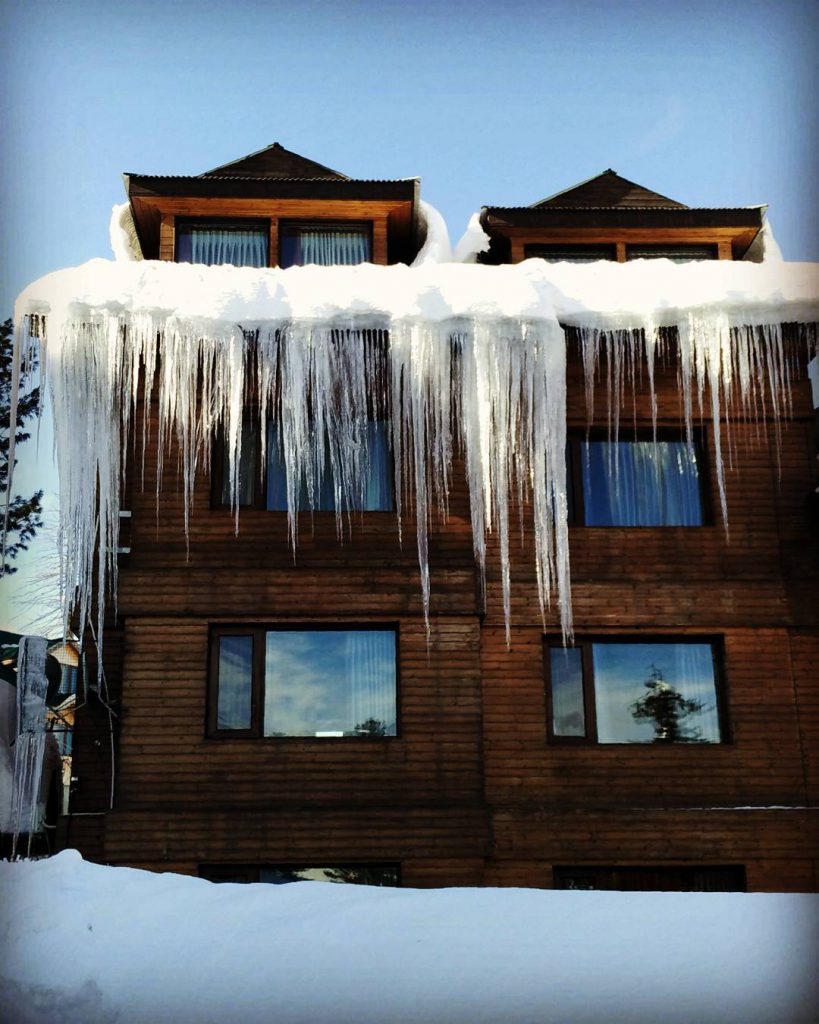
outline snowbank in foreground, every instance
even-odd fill
[[[402,890],[310,883],[283,885],[216,885],[194,878],[91,865],[70,850],[48,861],[0,865],[0,933],[3,937],[3,1004],[16,1024],[77,1024],[275,1022],[279,1024],[545,1024],[549,1022],[730,1022],[783,1024],[813,1020],[819,994],[814,962],[819,943],[819,895],[595,893],[507,889]]]

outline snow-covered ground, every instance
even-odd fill
[[[227,1024],[531,1024],[597,1022],[684,1024],[790,1024],[815,1021],[819,997],[816,956],[819,951],[819,895],[571,892],[511,889],[410,890],[302,882],[288,885],[217,885],[200,879],[89,864],[72,850],[45,861],[0,864],[0,928],[3,1020],[17,1024]]]

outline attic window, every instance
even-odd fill
[[[665,258],[677,263],[683,263],[696,260],[710,260],[718,258],[716,245],[628,245],[626,251],[628,260],[643,259],[656,259]]]
[[[228,264],[240,267],[268,267],[269,226],[267,221],[241,220],[197,219],[193,220],[176,220],[176,261],[208,265],[221,265]]]
[[[292,222],[280,222],[279,234],[280,240],[280,266],[285,267],[311,264],[324,266],[345,265],[355,265],[371,261],[372,241],[372,225],[368,222],[338,221]]]
[[[557,245],[529,244],[524,247],[524,258],[539,258],[551,263],[565,262],[578,263],[588,263],[603,260],[616,261],[616,247],[612,245]]]

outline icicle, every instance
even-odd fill
[[[12,841],[12,857],[16,856],[16,848],[20,834],[28,833],[30,853],[31,835],[39,829],[39,800],[46,739],[46,703],[47,681],[45,669],[47,652],[47,641],[42,637],[26,636],[20,639],[18,648],[16,698],[17,728],[14,756],[12,803],[13,836]]]
[[[157,515],[165,454],[177,452],[186,538],[197,473],[209,468],[211,439],[220,432],[226,441],[228,490],[238,529],[243,418],[250,410],[261,425],[260,446],[277,445],[283,461],[290,542],[297,549],[299,512],[315,504],[324,484],[333,490],[338,535],[343,538],[365,487],[373,416],[390,418],[399,537],[405,515],[414,513],[423,609],[428,619],[432,594],[428,550],[431,516],[447,516],[454,451],[463,451],[470,499],[475,561],[484,580],[488,535],[497,538],[502,599],[508,637],[511,622],[510,501],[532,504],[536,573],[542,613],[556,595],[564,636],[571,633],[565,454],[566,385],[564,324],[579,334],[590,419],[598,375],[606,380],[610,432],[616,440],[627,386],[635,389],[645,359],[653,430],[657,434],[656,359],[675,338],[683,423],[691,444],[695,406],[709,404],[723,517],[727,521],[721,429],[723,417],[771,413],[775,430],[788,409],[789,370],[779,323],[819,315],[814,270],[713,266],[559,265],[530,260],[518,266],[298,267],[284,271],[101,260],[38,282],[18,301],[17,359],[30,343],[28,316],[35,316],[53,401],[60,486],[62,575],[67,617],[75,604],[81,626],[94,618],[100,638],[106,602],[115,599],[120,500],[127,445],[140,399],[143,403],[141,467],[143,483],[150,416],[157,412]],[[735,307],[738,294],[748,295],[748,309]],[[735,304],[727,313],[721,304],[729,292]]]

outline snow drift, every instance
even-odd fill
[[[497,533],[507,630],[510,616],[509,521],[511,498],[531,500],[541,609],[556,596],[564,636],[572,634],[566,491],[566,329],[574,329],[582,350],[589,403],[602,363],[609,378],[611,431],[617,435],[621,391],[644,361],[652,393],[655,362],[670,349],[677,356],[685,429],[690,441],[693,419],[705,402],[714,426],[715,459],[724,516],[721,416],[786,413],[791,389],[781,325],[819,321],[819,266],[812,264],[648,261],[551,265],[535,259],[511,267],[422,262],[417,266],[296,267],[264,270],[144,261],[95,261],[41,278],[22,293],[16,305],[17,343],[23,351],[39,340],[53,402],[60,489],[65,607],[76,597],[86,622],[96,557],[100,576],[98,619],[106,592],[114,592],[124,447],[142,381],[149,399],[157,388],[160,448],[178,442],[187,518],[196,472],[208,469],[212,437],[221,430],[227,439],[232,496],[236,506],[243,410],[255,402],[259,422],[274,421],[286,469],[290,534],[295,545],[299,492],[317,493],[329,449],[336,494],[360,494],[369,460],[367,422],[377,405],[390,421],[399,525],[409,494],[415,516],[424,608],[430,608],[427,532],[430,514],[446,514],[454,454],[463,451],[468,480],[476,561],[484,574],[487,535]]]
[[[215,884],[195,878],[90,864],[70,850],[46,861],[0,864],[0,933],[3,937],[1,1003],[15,1024],[157,1024],[205,1024],[238,1021],[249,1024],[479,1024],[588,1024],[603,1021],[732,1024],[794,1024],[813,1021],[819,990],[814,962],[819,946],[819,895],[578,892],[511,889],[410,890],[302,882],[285,885]]]

